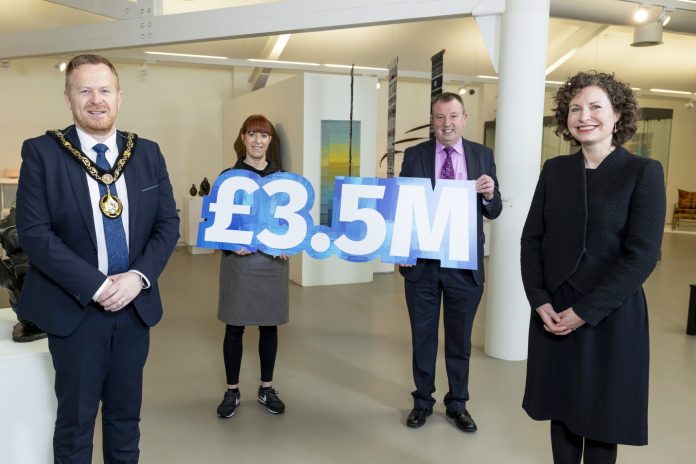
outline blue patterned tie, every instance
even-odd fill
[[[108,275],[111,275],[128,271],[128,251],[126,239],[121,216],[112,219],[102,214],[104,233],[106,242],[108,259]],[[107,145],[99,143],[92,148],[97,154],[96,163],[99,168],[109,171],[112,168],[106,158],[105,154],[108,149]],[[100,196],[107,195],[107,187],[103,184],[99,183]],[[117,195],[115,181],[109,188],[113,197]]]
[[[454,147],[446,147],[442,150],[446,153],[446,158],[441,168],[440,175],[440,179],[454,179],[455,177],[454,169],[451,156],[454,151]]]

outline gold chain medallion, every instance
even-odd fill
[[[107,190],[107,194],[102,196],[99,201],[99,205],[100,209],[105,216],[114,219],[120,216],[123,210],[123,205],[120,199],[115,195],[111,194],[109,186],[115,184],[122,173],[126,165],[132,156],[137,139],[137,135],[133,133],[121,132],[126,138],[126,145],[124,150],[118,157],[114,164],[113,168],[107,172],[95,165],[82,151],[78,149],[67,139],[61,131],[47,131],[47,133],[55,138],[63,148],[77,160],[84,168],[88,175],[100,183],[106,185]]]
[[[117,196],[111,195],[110,191],[107,186],[107,194],[102,196],[99,203],[100,208],[103,214],[108,217],[112,219],[119,217],[122,212],[123,208],[122,202]]]

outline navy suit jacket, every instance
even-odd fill
[[[499,190],[495,164],[492,150],[482,145],[462,138],[467,170],[467,176],[469,180],[475,180],[483,174],[490,176],[495,184],[494,197],[488,205],[483,205],[483,198],[481,194],[477,194],[477,199],[478,269],[472,271],[474,278],[478,285],[482,285],[484,281],[483,250],[485,239],[483,231],[483,216],[492,219],[497,218],[502,211],[502,202]],[[436,178],[435,171],[436,145],[435,138],[409,148],[405,152],[401,170],[400,177],[410,177],[429,178],[434,188]],[[424,266],[424,261],[418,260],[417,265],[410,267],[400,267],[401,274],[409,281],[415,281],[421,276]]]
[[[30,267],[23,286],[18,309],[19,314],[53,335],[67,336],[78,327],[94,294],[107,278],[98,268],[96,233],[85,171],[80,163],[59,146],[58,142],[50,136],[44,135],[33,139],[26,140],[22,148],[22,162],[17,197],[17,229],[20,243],[30,259]],[[141,291],[132,303],[142,320],[150,327],[163,317],[157,279],[164,268],[178,239],[179,220],[164,159],[156,143],[139,138],[133,155],[124,171],[129,203],[129,268],[142,272],[151,283],[151,287]],[[62,132],[74,146],[81,147],[75,126],[70,126]],[[120,152],[125,141],[124,136],[118,132],[117,142]]]

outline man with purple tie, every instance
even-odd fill
[[[165,162],[157,144],[131,133],[115,130],[115,120],[122,98],[117,71],[107,59],[96,55],[77,55],[67,66],[64,95],[75,124],[65,129],[52,131],[24,142],[16,208],[18,237],[30,261],[17,313],[46,330],[55,372],[55,389],[58,405],[53,442],[54,463],[91,463],[95,421],[100,401],[102,405],[103,458],[105,463],[137,463],[139,458],[140,419],[143,371],[149,348],[149,329],[162,318],[162,310],[157,281],[171,254],[178,238],[179,221]]]
[[[493,154],[489,148],[462,138],[462,133],[467,117],[463,101],[459,95],[447,92],[434,97],[431,108],[431,120],[436,138],[406,149],[400,176],[429,178],[434,188],[438,179],[476,180],[477,195],[478,267],[475,271],[440,267],[440,260],[418,259],[414,266],[400,266],[400,271],[405,279],[405,293],[411,327],[413,356],[412,365],[416,390],[412,392],[414,406],[407,419],[407,426],[414,428],[421,427],[432,413],[435,400],[432,395],[435,391],[435,369],[438,346],[438,333],[441,301],[442,302],[445,337],[445,358],[449,389],[444,398],[447,416],[453,419],[456,426],[464,432],[476,432],[477,426],[467,409],[469,366],[472,327],[477,308],[483,293],[484,272],[483,265],[483,216],[493,220],[501,214],[502,206]]]

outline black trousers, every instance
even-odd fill
[[[438,261],[428,261],[420,278],[416,282],[405,280],[405,292],[411,327],[413,353],[412,358],[413,375],[416,389],[412,394],[415,408],[432,409],[435,402],[432,394],[435,390],[435,369],[438,346],[438,334],[441,302],[442,302],[445,337],[445,360],[449,389],[444,399],[447,409],[453,412],[459,412],[465,409],[468,396],[469,361],[471,352],[471,333],[476,312],[483,293],[483,287],[476,284],[471,271],[457,269],[441,268]]]
[[[56,374],[55,389],[58,405],[53,443],[55,463],[77,464],[90,463],[92,458],[94,425],[100,401],[102,405],[103,458],[106,464],[137,463],[139,458],[139,426],[142,395],[143,370],[149,349],[149,327],[144,324],[131,304],[117,312],[107,312],[93,304],[86,308],[84,319],[73,333],[65,337],[60,337],[49,334],[48,341]]]
[[[573,433],[562,421],[551,420],[551,436],[554,464],[580,464],[582,458],[585,464],[615,464],[617,457],[617,445],[589,439]]]
[[[239,383],[239,379],[243,352],[243,340],[244,326],[226,325],[225,335],[223,345],[223,352],[227,383],[229,385],[235,385]],[[259,326],[259,342],[258,349],[260,361],[261,373],[261,382],[272,382],[278,343],[277,326]]]

